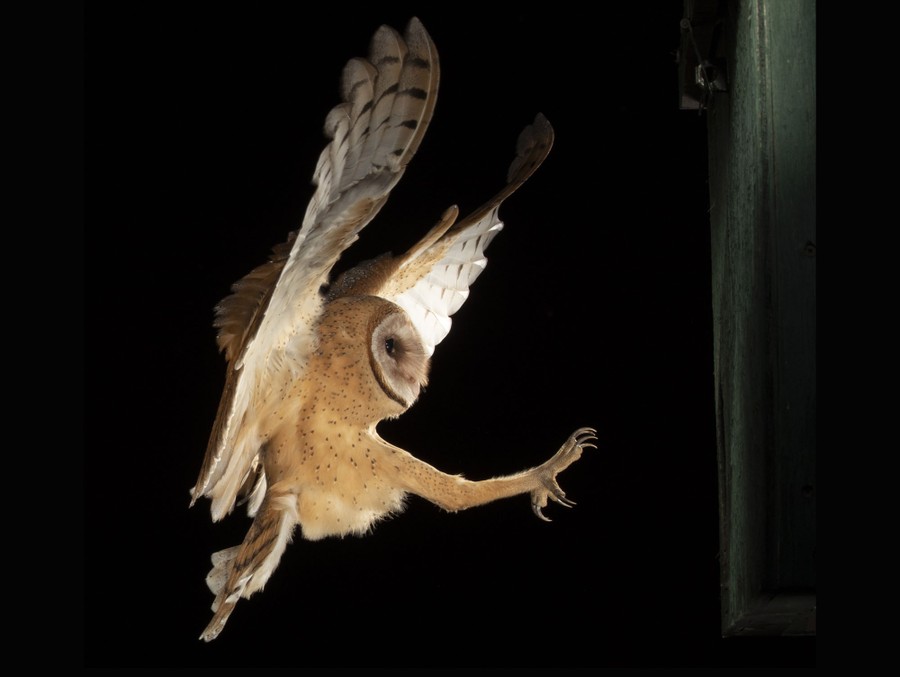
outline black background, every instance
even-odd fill
[[[815,666],[815,639],[722,640],[719,629],[718,537],[705,117],[678,109],[676,60],[682,2],[604,3],[600,14],[562,4],[505,11],[400,2],[356,8],[337,3],[311,10],[291,5],[152,5],[104,10],[88,34],[88,78],[93,156],[102,166],[87,190],[105,218],[89,227],[90,351],[93,420],[86,462],[86,665],[94,666],[203,667],[656,667]],[[187,509],[225,374],[211,324],[213,305],[303,219],[327,111],[338,102],[339,74],[349,57],[366,55],[371,34],[383,22],[402,30],[411,15],[419,15],[437,45],[443,72],[434,120],[415,159],[386,206],[341,264],[412,245],[451,203],[472,210],[502,187],[518,133],[540,110],[556,129],[556,144],[545,164],[500,210],[506,226],[487,251],[490,262],[433,358],[431,385],[407,415],[378,427],[383,436],[445,471],[480,479],[540,464],[579,426],[596,427],[600,446],[559,477],[575,508],[548,507],[551,525],[536,520],[524,496],[451,515],[414,496],[403,514],[380,524],[367,537],[309,543],[297,537],[263,592],[240,602],[219,640],[207,645],[196,639],[209,620],[212,597],[204,584],[211,552],[239,543],[250,521],[239,512],[214,525],[205,500]]]

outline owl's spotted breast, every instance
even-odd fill
[[[305,539],[316,540],[329,536],[363,535],[380,519],[402,511],[406,492],[386,478],[394,473],[384,472],[398,452],[384,446],[381,440],[365,431],[323,416],[311,416],[303,418],[298,447],[296,438],[272,439],[266,450],[266,474],[278,480],[269,488],[272,495],[286,494],[296,497],[297,519]]]

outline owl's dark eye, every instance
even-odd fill
[[[395,348],[395,339],[392,337],[385,339],[385,349],[389,356],[394,354]]]

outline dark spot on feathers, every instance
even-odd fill
[[[420,88],[413,87],[403,91],[401,94],[405,95],[410,96],[417,99],[423,100],[427,99],[428,95],[426,91]]]

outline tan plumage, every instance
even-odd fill
[[[325,130],[331,141],[322,152],[314,175],[315,191],[300,229],[273,250],[270,260],[243,277],[216,309],[217,341],[228,362],[225,386],[191,504],[202,496],[210,498],[213,519],[218,521],[243,501],[254,520],[242,544],[214,554],[207,582],[215,596],[212,619],[201,637],[208,641],[219,635],[238,599],[261,589],[276,567],[297,524],[306,540],[365,533],[377,520],[402,510],[406,494],[417,494],[452,512],[519,494],[530,493],[533,509],[540,518],[548,499],[571,506],[554,478],[576,460],[595,438],[592,428],[577,429],[548,462],[517,474],[476,482],[448,475],[381,439],[376,430],[378,421],[399,416],[415,402],[427,380],[430,358],[486,262],[484,251],[502,227],[498,208],[540,165],[552,146],[553,129],[541,114],[521,134],[504,189],[459,223],[456,206],[447,210],[437,225],[403,255],[379,257],[353,268],[328,285],[331,268],[381,208],[416,151],[429,124],[437,96],[440,67],[434,45],[421,23],[413,18],[403,36],[383,25],[373,37],[368,59],[351,59],[342,78],[343,101],[327,115]]]

